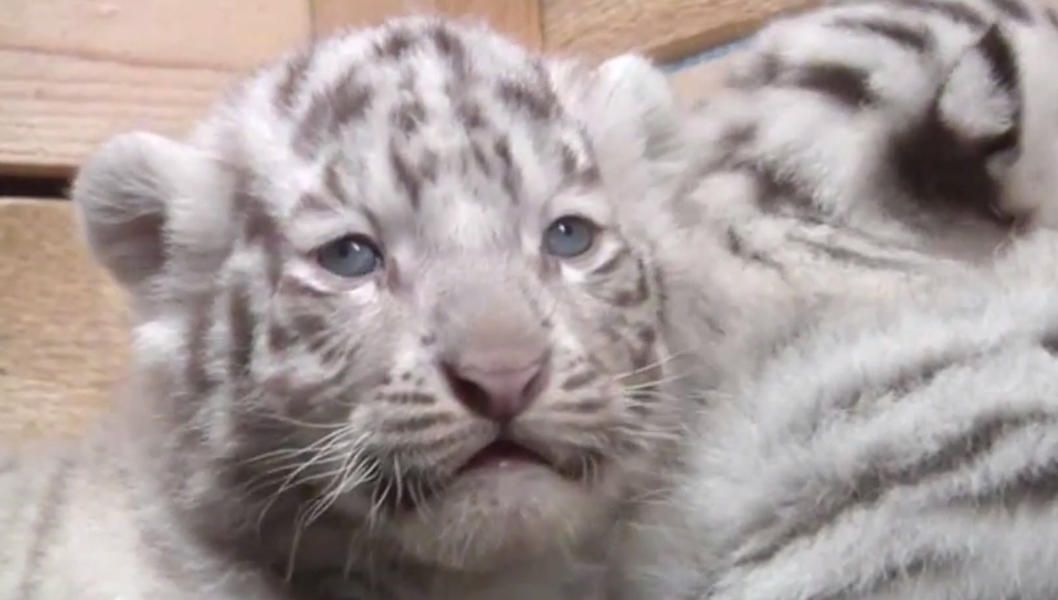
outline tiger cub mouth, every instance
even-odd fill
[[[555,469],[554,465],[540,454],[524,446],[509,440],[500,439],[490,443],[473,455],[457,470],[456,475],[461,475],[469,472],[492,468],[497,469],[507,469],[527,465],[537,465]]]
[[[515,473],[522,469],[543,469],[561,480],[573,483],[585,483],[590,469],[597,470],[602,462],[602,457],[595,454],[585,455],[577,460],[563,461],[551,457],[542,445],[539,451],[529,444],[524,444],[505,437],[499,437],[481,448],[469,457],[442,482],[437,482],[433,485],[415,486],[413,481],[407,481],[403,486],[391,485],[382,486],[385,490],[401,489],[415,489],[416,493],[386,494],[385,502],[394,508],[403,511],[413,510],[443,495],[463,477],[482,477],[501,476],[506,473]],[[472,480],[465,482],[471,485],[479,483]]]

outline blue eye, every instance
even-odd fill
[[[354,278],[367,276],[382,266],[382,255],[371,240],[361,235],[348,235],[325,244],[317,250],[317,261],[320,266],[338,276],[349,278]]]
[[[544,248],[548,253],[561,258],[571,258],[583,254],[592,247],[596,231],[596,226],[586,219],[575,216],[564,216],[554,221],[547,229],[544,235]]]

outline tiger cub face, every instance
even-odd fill
[[[184,145],[147,134],[122,135],[104,146],[79,174],[74,193],[89,241],[100,259],[131,291],[139,310],[140,367],[166,383],[173,428],[195,432],[182,442],[226,474],[211,483],[239,496],[261,520],[285,518],[300,531],[323,519],[416,561],[460,569],[482,569],[578,543],[600,528],[656,475],[689,407],[662,387],[673,351],[665,327],[664,268],[654,257],[656,235],[667,228],[662,171],[679,160],[675,110],[662,77],[641,59],[622,56],[593,69],[545,61],[481,28],[414,17],[327,40],[294,54],[246,82]]]

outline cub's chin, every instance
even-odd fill
[[[515,456],[472,463],[438,493],[419,506],[407,509],[395,521],[399,543],[404,551],[420,561],[452,569],[467,571],[485,571],[516,563],[522,566],[533,557],[558,557],[562,553],[571,552],[604,531],[618,502],[606,473],[599,473],[590,481],[566,476],[540,461]]]

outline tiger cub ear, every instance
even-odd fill
[[[221,229],[225,227],[225,202],[230,192],[216,163],[197,149],[153,134],[139,132],[119,135],[106,142],[90,157],[79,171],[72,186],[72,196],[82,233],[97,260],[124,286],[135,292],[165,271],[174,255],[182,248],[205,248],[215,243]]]
[[[980,153],[998,166],[1015,156],[1019,141],[1023,102],[1015,53],[1007,37],[998,25],[992,25],[977,41],[963,52],[952,67],[937,97],[936,109],[939,120],[963,142]]]
[[[593,69],[586,69],[583,64],[559,63],[552,65],[552,73],[559,93],[588,130],[599,150],[622,148],[638,155],[638,159],[652,162],[665,160],[680,149],[682,110],[675,98],[671,85],[665,75],[646,58],[633,54],[623,54],[606,60]]]

